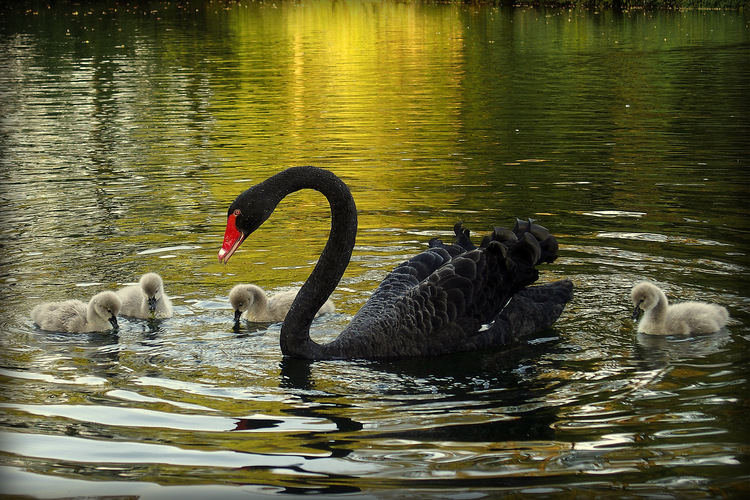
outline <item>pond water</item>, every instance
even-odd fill
[[[7,497],[249,498],[301,493],[362,498],[462,498],[525,497],[734,498],[748,495],[750,443],[750,301],[748,290],[750,151],[750,31],[747,13],[711,11],[614,13],[392,2],[74,3],[10,2],[0,20],[0,136],[2,245],[0,491]],[[559,238],[560,259],[542,267],[541,281],[572,278],[577,294],[554,327],[523,346],[417,360],[300,362],[280,355],[279,324],[245,324],[235,332],[226,293],[236,283],[253,282],[272,292],[304,282],[325,242],[330,222],[324,197],[311,191],[291,195],[225,266],[217,262],[229,204],[239,192],[288,166],[306,164],[328,168],[348,182],[359,208],[360,230],[351,264],[333,297],[338,311],[315,320],[316,339],[333,339],[390,269],[438,236],[448,239],[458,219],[478,234],[532,216]],[[60,334],[35,328],[28,313],[40,301],[87,297],[134,282],[149,270],[163,275],[176,315],[156,323],[122,318],[117,334]],[[654,280],[673,298],[725,304],[733,319],[720,333],[683,338],[638,335],[630,318],[629,289],[637,280]]]

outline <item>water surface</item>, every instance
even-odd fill
[[[40,498],[102,495],[146,498],[269,497],[284,493],[350,494],[364,498],[434,498],[546,497],[623,495],[674,498],[740,497],[748,493],[749,251],[750,107],[747,101],[750,34],[747,15],[732,12],[606,13],[410,3],[321,1],[301,3],[198,3],[21,5],[7,10],[0,28],[2,299],[2,437],[2,493]],[[532,216],[558,236],[561,258],[542,269],[542,281],[570,277],[577,294],[555,327],[513,348],[419,360],[303,362],[282,357],[278,343],[280,324],[245,325],[235,332],[226,295],[234,284],[250,281],[272,291],[303,283],[324,244],[330,224],[324,197],[306,191],[290,196],[224,267],[217,262],[228,205],[240,191],[286,167],[305,163],[328,168],[348,182],[359,208],[360,230],[351,265],[334,295],[338,313],[317,319],[313,331],[318,341],[333,338],[392,267],[422,249],[435,235],[448,240],[458,219],[478,234]],[[175,317],[155,323],[122,318],[118,334],[64,334],[40,331],[28,315],[39,301],[81,298],[132,282],[149,270],[161,273],[175,305]],[[643,278],[660,284],[671,298],[720,302],[731,311],[731,325],[716,334],[686,338],[638,336],[630,319],[629,288]]]

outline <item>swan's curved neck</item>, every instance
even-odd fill
[[[90,301],[87,306],[86,319],[87,323],[94,324],[98,321],[105,319],[100,316],[93,301]]]
[[[264,291],[260,288],[253,285],[249,285],[246,289],[252,299],[252,300],[246,310],[261,311],[266,312],[268,308],[268,300],[266,295]]]
[[[309,334],[309,328],[317,312],[333,292],[347,267],[355,244],[357,229],[357,221],[356,206],[349,189],[340,179],[330,172],[313,167],[300,167],[282,172],[276,176],[281,198],[301,189],[313,189],[322,193],[328,200],[331,211],[331,230],[326,244],[315,267],[295,299],[281,328],[280,343],[283,354],[296,357],[313,357],[324,348],[312,340]]]
[[[653,308],[649,311],[651,318],[654,323],[660,323],[666,321],[666,315],[669,303],[667,297],[658,287],[655,291],[657,299],[657,301]]]

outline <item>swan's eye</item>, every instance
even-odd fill
[[[237,217],[241,214],[241,210],[239,209],[235,209],[233,213],[234,216]]]

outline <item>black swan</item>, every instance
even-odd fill
[[[88,303],[75,299],[58,302],[52,302],[40,304],[34,307],[31,312],[31,318],[42,330],[71,333],[102,332],[119,328],[116,317],[121,307],[121,301],[115,293],[110,291],[105,291],[94,295]]]
[[[246,319],[253,322],[274,322],[283,321],[299,291],[299,288],[281,292],[268,296],[262,288],[253,284],[239,284],[232,288],[228,297],[234,311],[235,324],[239,324],[241,318],[244,313]],[[335,312],[335,304],[329,298],[318,311],[316,316],[326,313]]]
[[[633,320],[637,320],[641,310],[646,311],[637,328],[638,332],[656,335],[688,335],[694,333],[715,333],[725,326],[729,318],[728,310],[722,306],[708,303],[692,301],[669,305],[666,295],[654,284],[647,282],[641,282],[633,287],[631,294],[631,299],[634,306]]]
[[[116,292],[122,302],[122,306],[120,312],[121,315],[143,319],[156,318],[168,318],[172,316],[172,304],[170,298],[165,294],[162,278],[156,273],[146,273],[140,279],[138,285],[131,285],[120,289]]]
[[[355,202],[346,184],[331,172],[311,166],[289,168],[248,189],[238,196],[228,209],[228,221],[218,261],[226,263],[244,240],[267,220],[284,197],[301,189],[314,189],[326,196],[331,208],[331,228],[327,242],[316,265],[297,296],[281,328],[280,342],[283,355],[305,359],[377,358],[431,356],[502,345],[550,327],[557,319],[572,296],[572,282],[565,280],[536,287],[526,288],[538,279],[537,263],[554,261],[557,256],[557,241],[541,226],[519,221],[513,231],[498,228],[476,248],[459,222],[455,228],[457,243],[450,246],[433,239],[428,249],[396,267],[384,280],[337,338],[326,344],[318,344],[310,338],[309,329],[314,316],[334,290],[348,265],[356,239],[357,217]]]

